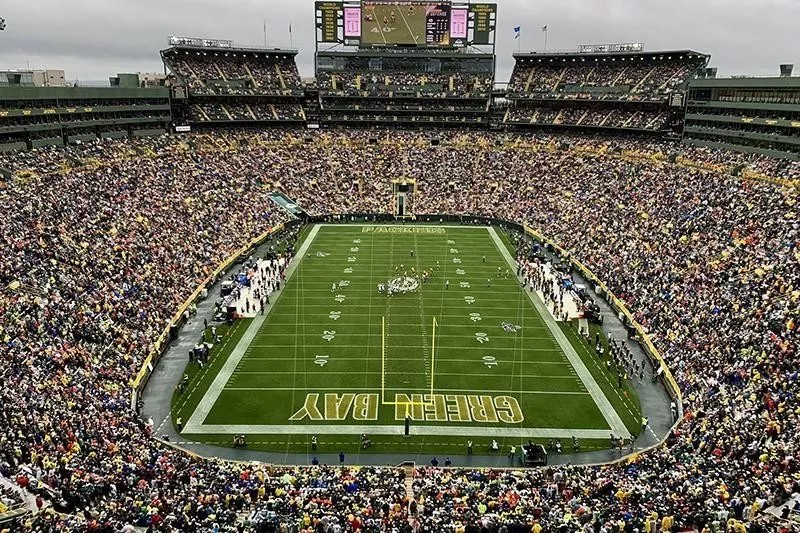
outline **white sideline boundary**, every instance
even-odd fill
[[[208,433],[207,427],[203,423],[221,394],[270,312],[275,308],[280,297],[285,291],[286,285],[297,267],[301,262],[319,231],[320,225],[315,225],[311,230],[295,256],[287,268],[283,289],[275,294],[272,303],[263,315],[259,315],[254,319],[229,356],[225,364],[219,372],[192,414],[182,432],[199,433]]]
[[[576,374],[590,394],[614,434],[619,437],[631,437],[623,422],[585,365],[552,316],[538,296],[523,290],[527,294],[558,344],[575,370]],[[517,265],[493,227],[486,228],[499,251],[509,265],[513,272],[516,272]]]

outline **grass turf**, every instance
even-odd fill
[[[380,400],[393,401],[396,394],[427,393],[433,384],[434,394],[510,396],[518,401],[524,420],[518,423],[445,421],[415,421],[414,425],[594,429],[607,429],[607,423],[516,280],[485,228],[442,228],[447,233],[363,233],[363,226],[324,226],[320,231],[205,420],[205,424],[292,424],[288,419],[302,407],[307,394],[345,393],[378,395]],[[250,321],[242,322],[231,328],[207,371],[192,377],[187,395],[174,401],[175,415],[187,420]],[[463,436],[372,436],[375,452],[459,453],[466,440]],[[620,395],[588,350],[566,325],[562,328],[630,430],[637,427],[638,402],[629,387]],[[306,419],[295,423],[298,431],[285,435],[248,434],[251,448],[279,451],[303,451],[309,440],[302,425],[313,422]],[[412,269],[432,271],[432,277],[416,292],[388,297],[378,293],[376,286]],[[326,420],[324,424],[401,425],[405,407],[379,406],[374,422],[353,421],[352,411],[342,420]],[[358,435],[320,435],[319,440],[351,453],[358,450]],[[229,444],[229,434],[183,435],[204,443]],[[582,450],[605,448],[607,441],[582,440]],[[527,438],[497,438],[503,444],[517,444]],[[519,332],[505,331],[501,322],[522,326]],[[479,450],[492,438],[473,438]],[[434,342],[432,327],[433,318],[439,323]],[[441,417],[441,410],[430,408],[434,418]],[[486,333],[487,342],[480,342],[477,333]],[[504,245],[514,250],[504,235]],[[382,358],[382,337],[386,348]]]

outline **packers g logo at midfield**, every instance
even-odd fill
[[[412,421],[493,423],[518,424],[524,421],[524,416],[516,398],[510,396],[421,394],[396,394],[393,407],[395,420],[402,421],[408,416]],[[303,406],[288,419],[292,421],[306,420],[313,421],[341,421],[350,419],[356,421],[373,421],[378,419],[379,397],[378,393],[345,393],[341,394],[331,393],[323,394],[313,393],[307,395]]]
[[[383,283],[379,284],[377,288],[379,293],[384,294],[404,294],[416,291],[420,285],[419,278],[407,276],[402,276],[390,280],[384,284]]]

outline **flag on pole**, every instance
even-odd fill
[[[521,26],[517,26],[513,28],[515,33],[515,39],[519,39],[520,37],[521,30]]]
[[[548,27],[549,26],[545,25],[540,29],[544,32],[547,32],[548,31]]]

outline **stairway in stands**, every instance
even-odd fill
[[[403,469],[405,473],[405,482],[406,494],[409,500],[414,499],[415,495],[413,489],[413,476],[414,468],[413,463],[407,463],[403,465]]]

